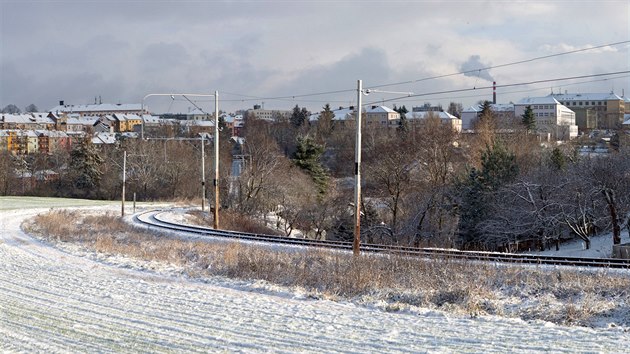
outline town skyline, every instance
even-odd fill
[[[115,103],[141,103],[145,94],[174,92],[209,93],[219,90],[221,110],[231,112],[258,104],[270,109],[289,109],[296,105],[317,111],[328,102],[333,108],[352,105],[356,99],[356,81],[361,78],[366,88],[387,85],[383,90],[427,95],[411,99],[397,98],[397,94],[371,94],[366,101],[410,107],[428,102],[446,107],[450,101],[462,103],[464,107],[492,97],[492,81],[498,82],[498,103],[516,102],[524,97],[546,96],[550,93],[614,92],[619,95],[630,93],[628,74],[529,84],[503,89],[502,85],[629,71],[630,6],[626,1],[581,2],[576,6],[561,1],[489,2],[429,1],[375,2],[344,1],[335,3],[298,1],[289,3],[280,1],[246,2],[184,2],[54,1],[1,1],[0,27],[2,50],[0,54],[0,105],[16,104],[21,109],[32,102],[42,111],[52,108],[62,100],[70,104]],[[157,112],[172,110],[177,102],[153,98],[145,103]],[[199,104],[210,111],[213,102]],[[468,90],[445,95],[431,93]]]

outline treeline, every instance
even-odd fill
[[[553,247],[565,239],[579,237],[588,245],[590,236],[597,232],[613,231],[614,241],[618,243],[621,229],[627,225],[630,208],[630,157],[625,151],[623,133],[616,146],[618,150],[597,158],[577,155],[577,142],[563,144],[541,143],[534,125],[526,119],[516,119],[507,126],[503,121],[500,128],[491,111],[486,108],[480,115],[473,134],[458,134],[436,117],[430,117],[419,124],[403,119],[398,129],[370,126],[364,128],[362,146],[362,240],[368,242],[494,250],[515,250],[520,247]],[[287,234],[300,229],[307,237],[350,240],[354,231],[353,205],[354,127],[351,121],[339,125],[327,104],[316,124],[309,124],[307,110],[296,106],[291,116],[271,122],[251,116],[246,118],[243,146],[221,135],[220,208],[253,217],[263,217],[273,211],[282,218],[276,225]],[[3,194],[29,194],[110,199],[120,199],[123,151],[127,151],[127,192],[137,194],[138,200],[197,199],[201,197],[200,140],[127,140],[114,147],[97,147],[87,141],[65,155],[18,157],[2,154],[0,184]],[[47,169],[59,174],[45,181],[38,181],[29,193],[20,176],[5,171],[39,171]],[[210,143],[206,148],[206,180],[211,186],[213,155]],[[233,169],[241,170],[238,176],[232,175]]]

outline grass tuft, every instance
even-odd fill
[[[87,215],[72,211],[54,211],[37,217],[25,226],[27,230],[50,241],[75,243],[101,253],[127,256],[151,262],[156,261],[184,267],[190,276],[198,277],[221,276],[249,280],[263,280],[273,284],[304,289],[313,297],[354,299],[362,303],[386,302],[385,311],[397,311],[414,306],[445,310],[475,317],[488,314],[550,321],[558,324],[594,326],[605,320],[609,322],[616,310],[628,314],[628,309],[619,307],[630,302],[630,278],[621,273],[603,271],[585,272],[532,267],[505,266],[478,262],[465,262],[448,259],[422,259],[389,255],[363,255],[355,258],[351,254],[320,249],[290,250],[275,249],[238,243],[190,241],[147,232],[125,222],[113,214],[99,215]],[[630,326],[630,316],[617,316],[623,320],[615,325]]]

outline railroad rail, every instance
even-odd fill
[[[491,252],[464,251],[451,249],[427,248],[421,248],[393,245],[367,244],[363,243],[360,247],[361,252],[394,254],[408,256],[449,258],[453,259],[541,265],[553,265],[629,269],[630,269],[630,260],[609,258],[585,258],[558,256],[541,256],[526,254],[522,254]],[[219,230],[201,226],[182,224],[166,220],[163,216],[165,210],[151,210],[137,214],[133,218],[135,222],[146,226],[150,229],[161,231],[165,230],[193,234],[199,237],[216,237],[230,239],[296,246],[314,247],[352,251],[352,242],[322,240],[300,239],[271,235]]]

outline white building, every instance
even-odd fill
[[[354,107],[350,107],[346,108],[341,107],[335,110],[330,110],[333,114],[332,121],[341,121],[354,120]],[[317,112],[309,115],[309,121],[312,123],[318,121],[321,114],[321,112]]]
[[[514,118],[514,104],[491,104],[490,106],[497,119],[499,122],[504,121],[506,122]],[[477,106],[472,106],[461,112],[462,128],[464,130],[469,130],[473,129],[474,123],[477,119],[480,112],[481,112],[481,108],[478,104]]]
[[[414,111],[404,114],[410,124],[414,125],[417,124],[422,124],[423,120],[430,116],[438,117],[443,124],[449,126],[458,133],[462,131],[462,120],[452,115],[447,112],[441,111]]]
[[[533,112],[536,122],[536,126],[538,133],[547,134],[553,139],[558,140],[569,140],[578,136],[578,128],[576,124],[576,117],[574,112],[562,104],[552,96],[541,97],[525,98],[514,105],[514,113],[516,117],[522,117],[527,107],[530,106]]]
[[[397,126],[400,119],[400,114],[397,112],[385,106],[372,106],[364,111],[365,120],[367,127],[373,126],[386,128],[395,125]]]

